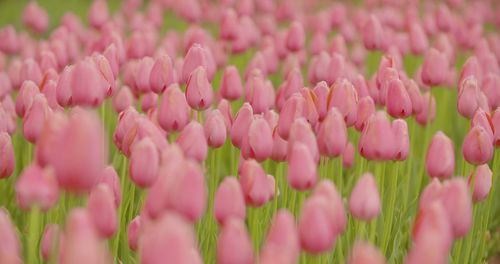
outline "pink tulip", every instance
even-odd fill
[[[151,110],[156,110],[157,107],[158,95],[152,92],[147,92],[149,93],[143,94],[141,102],[141,109],[143,112],[147,112]]]
[[[91,192],[88,200],[87,209],[92,220],[96,230],[100,236],[104,238],[108,238],[112,237],[115,233],[118,227],[118,223],[116,209],[114,201],[114,196],[112,190],[105,184],[97,184]]]
[[[308,252],[317,254],[331,250],[336,240],[336,233],[332,224],[332,215],[327,200],[320,196],[312,196],[306,200],[303,206],[298,226],[301,245],[302,248]]]
[[[407,92],[410,98],[412,107],[412,110],[414,114],[418,114],[424,109],[422,108],[427,107],[428,110],[429,105],[425,106],[423,102],[422,96],[420,92],[420,90],[416,82],[410,79],[409,81],[405,83],[405,86],[407,90]]]
[[[194,232],[192,226],[181,217],[176,214],[171,213],[167,213],[157,220],[147,224],[143,222],[142,234],[139,240],[139,250],[140,262],[146,264],[158,264],[163,263],[167,260],[172,263],[192,263],[191,250],[194,248],[195,244]]]
[[[386,262],[385,258],[381,252],[376,247],[372,245],[368,242],[360,241],[356,241],[354,245],[349,256],[348,264],[363,264],[367,263],[378,264],[385,264]]]
[[[241,147],[244,138],[247,134],[253,120],[253,110],[249,103],[244,103],[242,107],[239,110],[235,117],[230,131],[231,141],[233,145],[237,147]]]
[[[358,131],[363,131],[364,128],[366,124],[369,119],[375,112],[375,104],[373,100],[370,96],[368,96],[361,98],[358,103],[357,108],[357,114],[356,118],[355,127]]]
[[[274,161],[285,161],[287,157],[288,143],[288,142],[281,138],[279,135],[277,128],[276,127],[273,131],[273,148],[272,152],[271,157]]]
[[[303,143],[308,149],[315,163],[319,163],[320,155],[315,134],[314,133],[310,124],[303,118],[300,118],[295,120],[291,127],[288,142],[289,142],[288,147],[288,152],[290,153],[292,148],[295,143]]]
[[[436,111],[436,99],[429,91],[422,95],[422,105],[423,107],[421,112],[417,114],[416,119],[418,123],[422,125],[426,125],[433,121],[435,119]]]
[[[158,121],[161,127],[167,131],[181,131],[187,124],[189,120],[190,109],[185,96],[182,92],[177,84],[173,84],[164,91],[160,105],[158,117]]]
[[[329,88],[326,82],[322,81],[318,83],[317,83],[313,90],[316,100],[317,114],[318,112],[319,121],[322,121],[326,116],[328,112],[328,100]]]
[[[218,104],[217,107],[217,111],[218,109],[221,113],[223,117],[225,126],[228,133],[229,134],[231,130],[231,127],[233,123],[233,115],[232,111],[231,106],[228,100],[224,99],[221,99]]]
[[[207,72],[203,67],[199,66],[199,67],[194,69],[187,81],[186,94],[186,98],[189,105],[193,108],[197,110],[203,110],[208,108],[212,103],[213,97],[213,93],[212,86],[207,78]]]
[[[20,242],[16,230],[15,226],[12,222],[8,213],[8,211],[2,208],[0,211],[0,235],[3,241],[0,247],[0,262],[7,264],[18,264],[23,263],[22,259]]]
[[[471,127],[480,126],[483,128],[491,139],[493,142],[494,134],[494,129],[490,115],[483,110],[482,109],[478,109],[474,115],[471,121]]]
[[[86,209],[80,208],[75,208],[70,211],[67,220],[64,233],[64,242],[60,248],[58,261],[62,264],[77,263],[75,264],[91,263],[102,264],[111,263],[111,259],[105,244],[100,238],[93,224],[90,214]]]
[[[492,172],[488,165],[489,164],[484,164],[478,166],[474,172],[472,172],[468,179],[468,185],[473,186],[473,190],[472,197],[474,202],[480,202],[486,199],[490,191],[492,184]]]
[[[424,53],[427,49],[429,44],[427,36],[424,30],[421,26],[421,25],[417,23],[409,26],[409,31],[410,47],[413,54],[420,55]]]
[[[107,2],[102,0],[94,0],[89,10],[88,17],[88,19],[91,25],[95,28],[100,28],[106,23],[109,18],[109,16]]]
[[[123,86],[117,93],[113,98],[112,104],[114,109],[117,113],[119,113],[131,106],[133,106],[134,100],[133,94],[127,86]]]
[[[308,148],[305,144],[299,142],[295,142],[289,151],[288,155],[288,159],[289,167],[287,178],[290,186],[296,189],[301,190],[309,189],[314,186],[316,182],[318,177],[316,169],[316,165],[313,157]]]
[[[277,211],[271,223],[260,257],[260,264],[285,263],[296,263],[299,257],[300,247],[298,234],[293,215],[284,209]]]
[[[329,95],[328,108],[336,107],[343,116],[346,122],[346,126],[350,126],[355,123],[357,115],[357,110],[358,98],[357,93],[353,85],[348,80],[344,79],[338,79],[333,85]]]
[[[355,148],[353,144],[349,142],[348,142],[342,154],[342,163],[345,168],[351,168],[354,162],[355,156]]]
[[[243,221],[235,218],[230,218],[222,228],[217,241],[217,262],[221,264],[231,264],[233,263],[250,264],[254,262],[253,249],[250,238]]]
[[[72,85],[71,87],[72,73],[75,67],[72,65],[65,67],[60,74],[60,77],[57,83],[56,89],[56,93],[57,101],[61,106],[65,106],[73,104],[72,103]]]
[[[366,173],[359,179],[352,191],[349,201],[349,209],[351,213],[354,217],[362,220],[369,221],[377,217],[380,212],[381,208],[380,196],[378,190],[374,177],[371,173]]]
[[[342,115],[338,112],[335,107],[329,110],[327,115],[321,124],[319,130],[317,139],[320,153],[329,157],[336,157],[342,154],[346,148],[347,140],[347,129]]]
[[[386,98],[387,111],[390,115],[396,118],[404,118],[410,116],[412,113],[412,102],[410,97],[402,81],[398,79],[394,79],[388,82],[387,100]]]
[[[241,166],[240,173],[240,182],[243,193],[244,194],[246,203],[253,206],[260,207],[272,198],[274,194],[274,186],[271,186],[267,176],[262,168],[259,163],[254,160],[245,160]]]
[[[490,137],[485,129],[481,126],[474,126],[469,132],[466,136],[463,143],[462,148],[462,152],[466,161],[470,163],[475,165],[479,165],[487,163],[488,161],[492,159],[493,155],[494,148]]]
[[[232,177],[226,177],[219,186],[215,195],[214,206],[214,213],[215,217],[220,224],[224,224],[231,219],[239,219],[244,220],[246,215],[244,198],[241,187],[239,183],[236,178]]]
[[[136,92],[142,93],[146,93],[151,92],[151,84],[150,80],[151,72],[153,68],[155,61],[150,57],[144,57],[140,60],[139,60],[136,66],[134,73],[135,84],[134,89],[138,90]]]
[[[137,142],[132,146],[129,167],[129,173],[132,181],[140,187],[145,188],[150,187],[156,181],[159,165],[159,154],[157,149],[153,142],[150,138],[146,137]]]
[[[24,24],[32,30],[37,33],[42,33],[46,31],[49,25],[49,18],[47,12],[43,8],[38,5],[36,1],[32,1],[24,8],[22,19]]]
[[[221,147],[225,143],[227,132],[224,117],[221,112],[217,109],[210,111],[207,117],[204,126],[205,137],[207,138],[208,145],[215,148]]]
[[[367,18],[362,30],[362,38],[365,48],[369,50],[374,50],[381,49],[383,44],[384,32],[383,28],[378,18],[373,15]]]
[[[183,83],[188,81],[193,72],[200,66],[204,68],[208,80],[212,80],[215,73],[215,66],[213,61],[211,60],[209,52],[206,48],[196,43],[190,47],[185,57],[181,73],[181,79]]]
[[[392,127],[396,139],[396,143],[397,143],[395,160],[406,160],[407,157],[409,153],[409,149],[410,145],[409,138],[408,127],[406,121],[402,119],[397,119],[392,122]]]
[[[102,171],[101,176],[99,183],[102,183],[108,186],[108,187],[112,192],[113,194],[115,207],[118,208],[121,202],[121,192],[120,179],[116,171],[113,166],[108,166]]]
[[[62,244],[62,233],[59,226],[56,224],[47,224],[45,227],[42,237],[40,248],[41,254],[43,258],[44,261],[48,261],[52,258],[58,247],[58,246]]]
[[[300,94],[296,94],[287,99],[280,113],[277,129],[280,137],[286,140],[288,139],[290,133],[290,129],[295,119],[304,116],[305,112],[305,100]]]
[[[452,176],[454,169],[455,165],[455,161],[454,146],[452,141],[442,132],[438,131],[433,137],[429,146],[427,150],[426,159],[426,168],[427,172],[431,177],[442,178],[447,178]]]
[[[488,73],[483,78],[483,79],[481,87],[482,91],[488,99],[488,103],[490,107],[495,108],[500,107],[500,92],[496,88],[500,86],[500,75],[496,74]]]
[[[150,78],[149,80],[152,91],[158,94],[163,92],[169,86],[174,83],[174,67],[171,58],[167,55],[162,55],[156,59],[151,70],[150,74]]]
[[[441,201],[447,213],[451,226],[454,238],[464,237],[470,229],[472,225],[472,202],[466,180],[463,178],[454,178],[451,180],[444,183]]]
[[[287,49],[293,52],[296,52],[300,50],[304,47],[305,39],[305,34],[304,29],[301,23],[296,21],[294,21],[290,26],[287,33],[286,38],[286,45]]]
[[[432,86],[436,86],[444,84],[447,78],[448,68],[449,70],[448,64],[448,60],[445,54],[433,48],[432,48],[426,53],[422,67],[422,71],[421,76],[423,82],[427,85]]]
[[[206,141],[204,130],[202,125],[195,121],[191,121],[182,131],[176,141],[184,152],[187,157],[192,159],[200,163],[206,159],[208,150],[207,139]]]
[[[235,66],[231,65],[226,67],[223,73],[221,82],[220,91],[222,97],[230,101],[238,99],[242,96],[243,92],[243,88],[241,80],[238,69]]]
[[[59,195],[59,187],[52,168],[49,167],[44,169],[35,164],[27,167],[22,173],[15,186],[16,192],[16,198],[19,205],[22,209],[28,210],[35,206],[39,207],[43,210],[46,211],[52,207],[57,203]]]
[[[478,100],[479,92],[479,84],[476,78],[472,77],[468,77],[461,82],[459,87],[459,91],[457,103],[458,112],[463,116],[467,118],[472,118],[474,114],[479,107],[479,98]]]
[[[72,111],[69,118],[62,127],[55,132],[50,150],[47,150],[47,163],[53,166],[59,183],[62,188],[73,191],[79,191],[90,190],[98,181],[101,172],[104,167],[107,155],[107,147],[104,140],[104,133],[101,126],[101,122],[93,112],[77,108]]]
[[[430,263],[446,263],[448,260],[452,242],[451,229],[445,210],[440,202],[434,202],[428,207],[419,211],[416,222],[413,229],[413,244],[405,260],[405,264]]]
[[[19,91],[19,93],[16,99],[15,108],[17,114],[20,118],[24,118],[24,116],[26,112],[31,106],[33,102],[35,95],[39,93],[39,90],[37,86],[34,82],[30,81],[24,81]]]
[[[90,59],[86,59],[76,64],[72,70],[72,75],[70,83],[71,91],[71,96],[73,103],[79,105],[92,106],[96,106],[100,104],[104,98],[106,90],[105,89],[106,84],[104,79]]]
[[[384,112],[378,111],[369,118],[362,132],[358,145],[358,149],[361,155],[367,159],[382,160],[388,160],[393,158],[396,150],[395,137],[394,132],[388,119]]]
[[[301,93],[302,95],[305,100],[305,117],[307,121],[312,125],[310,126],[315,126],[318,122],[319,118],[319,114],[317,110],[318,106],[317,105],[317,98],[315,94],[311,89],[305,87],[301,89]]]
[[[175,168],[172,173],[176,176],[168,183],[169,187],[167,195],[167,201],[170,208],[178,212],[189,220],[193,222],[201,218],[206,209],[207,197],[208,192],[204,176],[201,170],[197,164],[191,161],[184,161]]]
[[[16,159],[15,161],[14,149],[13,147],[11,138],[9,134],[5,132],[1,132],[0,135],[0,158],[2,161],[0,164],[0,179],[3,179],[9,177],[13,172],[15,167]]]
[[[496,108],[492,115],[491,122],[491,124],[493,128],[494,135],[493,138],[495,147],[498,147],[500,144],[500,108]]]
[[[273,146],[272,131],[269,125],[265,119],[261,118],[255,118],[252,122],[248,131],[247,144],[243,143],[243,146],[248,145],[248,150],[247,157],[245,155],[244,147],[242,147],[242,153],[245,158],[252,158],[256,159],[258,161],[263,161],[270,157],[272,153]],[[245,138],[243,141],[245,142]]]
[[[46,97],[42,94],[38,94],[34,96],[33,101],[30,107],[26,111],[23,121],[23,133],[26,139],[32,143],[35,143],[39,138],[46,120],[48,119],[52,112],[48,104]]]
[[[127,228],[128,242],[129,248],[134,251],[137,251],[138,247],[139,239],[141,224],[141,218],[140,216],[136,216],[129,224]]]

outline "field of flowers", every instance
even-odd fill
[[[363,264],[403,263],[408,264],[487,263],[500,251],[500,151],[500,2],[492,0],[449,0],[445,1],[391,0],[344,1],[308,0],[84,0],[46,0],[32,1],[0,0],[0,264],[37,263],[85,264],[92,263],[196,264],[201,263],[241,264],[336,263]]]

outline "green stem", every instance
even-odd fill
[[[34,206],[31,210],[29,218],[29,230],[27,243],[28,245],[28,252],[27,263],[30,264],[38,263],[38,252],[39,246],[38,248],[39,238],[39,227],[41,214],[40,210],[38,206]]]

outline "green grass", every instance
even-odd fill
[[[427,127],[418,126],[413,117],[407,120],[410,133],[411,149],[409,159],[401,162],[367,162],[356,153],[354,165],[351,169],[342,168],[340,159],[322,159],[318,171],[321,179],[332,179],[343,196],[347,200],[357,179],[365,172],[374,172],[382,198],[383,210],[377,220],[365,224],[353,219],[349,214],[347,231],[339,237],[333,250],[320,256],[313,256],[302,253],[299,263],[345,263],[352,245],[356,239],[367,239],[379,247],[387,258],[389,263],[401,263],[411,243],[410,235],[421,191],[429,181],[424,169],[425,153],[431,138],[437,130],[442,130],[454,141],[457,159],[455,173],[466,177],[473,168],[462,159],[461,145],[468,126],[468,121],[457,114],[456,107],[456,89],[435,88],[432,92],[438,102],[436,120]],[[22,138],[22,133],[18,131],[13,137],[17,163],[14,175],[0,182],[0,206],[7,208],[18,229],[23,246],[24,256],[36,254],[34,263],[40,263],[39,255],[33,252],[33,248],[38,249],[39,243],[36,238],[40,236],[46,223],[64,224],[67,213],[71,207],[85,205],[85,198],[66,193],[61,196],[59,203],[46,214],[37,215],[22,211],[16,206],[14,185],[20,173],[31,161],[34,147]],[[497,150],[490,166],[494,172],[492,193],[485,202],[474,205],[474,227],[465,238],[456,242],[450,258],[451,263],[483,263],[497,248],[500,205],[497,192],[500,184],[496,172],[500,170],[500,155]],[[109,248],[115,258],[127,263],[138,263],[138,256],[128,249],[126,229],[128,224],[140,211],[146,192],[134,186],[128,176],[128,160],[111,144],[111,136],[117,121],[109,99],[98,109],[107,132],[110,149],[109,161],[116,169],[121,179],[123,200],[119,210],[120,226],[117,233],[109,242]],[[209,149],[208,158],[205,162],[207,183],[209,190],[209,201],[207,213],[196,225],[199,249],[206,263],[215,263],[216,243],[218,228],[212,213],[215,189],[226,175],[237,175],[237,165],[239,153],[228,141],[221,149]],[[279,195],[262,208],[248,208],[246,223],[257,255],[262,245],[271,220],[277,208],[287,208],[298,218],[303,201],[310,192],[297,192],[289,187],[286,180],[287,164],[267,161],[262,164],[266,172],[275,176]],[[44,0],[39,2],[50,14],[52,28],[66,11],[71,11],[85,19],[90,1],[68,0]],[[28,1],[4,1],[0,2],[0,26],[12,23],[21,28],[20,17],[23,7]],[[167,14],[162,32],[170,29],[185,30],[188,24],[178,21],[173,15]],[[243,71],[254,52],[229,57],[229,61]],[[405,69],[410,77],[423,59],[415,57],[405,57]],[[368,71],[373,73],[378,65],[380,54],[369,54]],[[349,139],[356,144],[360,135],[350,127]],[[219,70],[213,85],[218,90],[221,74]],[[283,80],[277,75],[273,75],[274,86]],[[112,10],[118,9],[116,0],[110,4]],[[241,105],[240,101],[233,104],[234,110]],[[463,63],[462,57],[457,64]]]

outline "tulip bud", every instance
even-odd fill
[[[348,264],[363,264],[367,263],[378,264],[385,264],[386,262],[385,258],[381,252],[374,246],[369,243],[370,242],[356,241],[354,245],[349,257]]]
[[[215,195],[214,206],[214,214],[219,224],[224,225],[228,220],[233,219],[239,219],[244,220],[246,215],[246,210],[244,198],[241,187],[239,183],[235,177],[228,176],[221,182],[219,186]]]
[[[288,156],[288,160],[289,166],[287,178],[290,185],[292,187],[299,190],[303,190],[311,188],[316,182],[318,177],[316,169],[316,164],[308,148],[305,144],[299,142],[295,142],[289,151]]]
[[[140,216],[136,216],[129,224],[127,229],[128,241],[129,248],[134,251],[137,251],[138,247],[139,239],[141,224],[141,218]]]
[[[433,48],[432,48],[426,53],[422,67],[422,71],[421,76],[423,82],[427,85],[432,86],[436,86],[444,84],[447,78],[448,71],[449,67],[448,64],[448,60],[445,54]]]
[[[473,187],[473,192],[472,197],[474,202],[480,202],[487,198],[491,188],[492,184],[492,172],[487,163],[476,167],[475,171],[470,174],[468,181],[468,185]]]
[[[195,121],[191,121],[182,131],[176,141],[179,146],[183,150],[186,157],[190,158],[200,163],[202,163],[206,159],[208,150],[207,139],[206,141],[204,130],[202,125]]]
[[[207,78],[207,72],[203,67],[199,66],[199,67],[193,70],[187,81],[186,94],[186,98],[189,105],[194,109],[199,110],[203,110],[208,108],[212,103],[213,97],[213,93],[212,86]]]
[[[466,161],[470,163],[475,165],[479,165],[484,164],[491,160],[493,156],[493,145],[491,141],[491,138],[486,131],[482,126],[475,126],[469,131],[464,140],[462,147],[462,152]]]
[[[335,107],[330,109],[327,115],[321,124],[319,130],[317,139],[320,152],[324,155],[330,157],[336,157],[340,155],[344,152],[347,142],[347,129],[342,115],[338,112]]]
[[[222,228],[217,241],[217,262],[221,264],[231,264],[233,263],[250,264],[254,263],[253,250],[252,243],[243,221],[239,219],[231,218]]]
[[[160,105],[158,116],[158,122],[162,128],[169,132],[176,131],[180,131],[188,124],[189,118],[190,109],[185,96],[182,92],[177,84],[173,84],[164,91]]]
[[[371,173],[366,173],[359,179],[352,191],[349,201],[349,209],[351,213],[354,217],[362,220],[369,221],[377,217],[380,212],[381,206],[380,197],[376,183],[374,178]]]
[[[220,91],[222,97],[226,99],[231,101],[239,99],[243,93],[243,88],[241,80],[238,69],[235,66],[231,65],[226,67],[223,73],[221,82]]]
[[[140,187],[145,188],[152,186],[156,180],[159,167],[159,156],[158,151],[152,140],[148,136],[135,143],[132,147],[129,166],[129,173],[132,181]]]
[[[404,118],[410,116],[412,113],[412,102],[410,97],[405,87],[404,86],[403,82],[398,79],[393,79],[388,83],[387,100],[386,98],[387,111],[392,117],[399,118]]]
[[[0,179],[3,179],[8,177],[13,173],[15,166],[15,160],[14,149],[13,147],[11,138],[8,133],[4,132],[0,132],[0,160],[3,160],[0,164]]]
[[[150,74],[149,80],[152,91],[158,94],[163,92],[169,86],[174,83],[174,70],[171,58],[167,55],[162,55],[156,59],[151,69]]]
[[[59,187],[52,168],[43,169],[35,164],[27,167],[21,174],[15,186],[16,192],[16,198],[19,205],[22,209],[28,210],[35,206],[37,206],[46,211],[52,207],[57,203],[59,195]]]
[[[112,237],[115,233],[117,229],[118,225],[117,215],[115,206],[114,201],[114,197],[111,189],[107,185],[103,184],[99,184],[91,191],[87,205],[87,209],[92,220],[96,230],[100,236],[104,238],[108,238]]]
[[[205,137],[207,138],[208,145],[215,148],[221,147],[225,143],[227,132],[224,118],[221,112],[217,109],[211,111],[207,116],[204,126]]]

